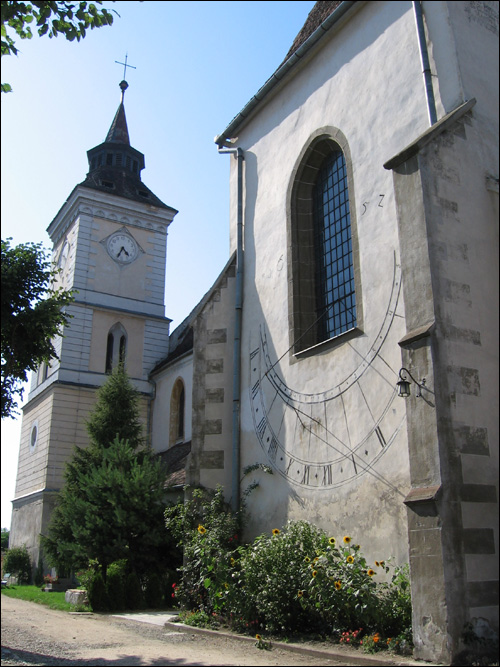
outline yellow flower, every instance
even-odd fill
[[[232,556],[230,560],[231,565],[235,566],[234,565],[235,563],[236,562],[234,558]]]
[[[316,563],[319,561],[319,557],[315,557],[317,558],[314,558],[313,562]]]
[[[341,580],[337,580],[334,584],[334,586],[336,590],[340,590],[342,586],[342,585],[340,581]]]
[[[316,569],[315,571],[314,569],[312,573],[313,578],[316,577],[317,573]]]
[[[375,564],[378,568],[380,565],[379,561],[375,561]]]
[[[261,640],[261,636],[260,634],[256,634],[256,638],[258,642],[259,641]]]
[[[272,532],[273,536],[276,536],[280,534],[280,530],[276,528],[272,530]]]
[[[206,533],[206,530],[204,526],[200,524],[199,523],[198,529],[197,529],[200,534],[203,535]]]
[[[309,563],[310,561],[310,559],[307,555],[304,559],[304,562]]]
[[[303,591],[301,590],[299,590],[297,594],[297,597],[300,598],[303,596]]]
[[[380,561],[380,567],[384,567],[385,565],[385,561]]]
[[[343,541],[345,544],[349,544],[350,543],[352,538],[348,536],[344,536]]]
[[[346,560],[347,560],[348,563],[352,564],[354,561],[354,559],[352,555],[349,555]]]
[[[329,540],[329,544],[333,546],[335,545],[336,541],[334,537],[330,537]]]
[[[367,572],[368,576],[370,576],[370,577],[374,575],[375,574],[374,570],[370,568]]]

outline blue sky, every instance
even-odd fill
[[[84,180],[87,170],[86,151],[104,141],[120,100],[119,82],[123,79],[123,67],[114,63],[128,57],[128,63],[137,69],[127,69],[126,112],[131,145],[145,154],[146,167],[142,174],[144,183],[164,202],[180,211],[168,231],[165,315],[173,320],[174,329],[208,290],[227,261],[229,249],[229,157],[218,154],[213,138],[220,134],[281,63],[315,3],[299,1],[262,2],[258,1],[204,2],[121,1],[103,3],[119,13],[112,26],[88,32],[84,41],[70,43],[60,36],[56,39],[38,38],[18,42],[19,56],[2,58],[2,82],[10,82],[15,92],[1,97],[2,196],[1,200],[2,238],[13,237],[13,244],[30,241],[50,243],[45,230],[76,184]],[[20,426],[20,420],[2,420],[2,527],[10,527],[11,501],[14,496]]]

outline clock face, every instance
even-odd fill
[[[65,241],[64,243],[58,259],[58,266],[61,270],[65,267],[68,257],[69,253],[70,245],[68,241]]]
[[[382,313],[378,332],[372,341],[364,337],[344,342],[346,355],[353,361],[351,368],[333,384],[316,393],[309,393],[288,386],[278,370],[279,360],[273,358],[264,327],[260,328],[260,343],[250,354],[250,398],[256,437],[275,470],[295,485],[312,488],[333,488],[350,482],[367,473],[383,480],[383,474],[372,467],[390,448],[404,424],[406,412],[404,402],[397,395],[398,369],[392,368],[384,356],[386,347],[391,352],[395,343],[389,335],[397,310],[401,285],[400,269],[395,260],[392,287],[386,310]]]
[[[111,235],[107,242],[107,249],[110,256],[119,264],[128,264],[134,261],[138,255],[138,246],[134,239],[129,235],[122,232]]]

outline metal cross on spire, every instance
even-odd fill
[[[125,59],[125,63],[119,62],[120,61],[115,61],[115,63],[119,64],[124,65],[124,76],[123,78],[125,81],[126,77],[126,71],[127,67],[134,69],[136,69],[136,67],[135,66],[131,66],[127,64],[128,54],[126,54]]]

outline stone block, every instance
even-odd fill
[[[65,601],[70,604],[77,606],[75,607],[80,607],[88,604],[87,594],[86,590],[74,589],[68,589],[65,594]]]

